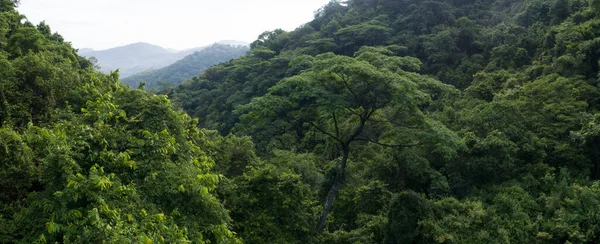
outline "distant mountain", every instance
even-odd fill
[[[89,48],[83,48],[78,50],[79,54],[82,54],[92,52],[96,50]]]
[[[203,71],[208,68],[219,63],[225,62],[231,59],[239,57],[245,54],[250,49],[245,45],[226,45],[217,43],[189,55],[169,66],[159,69],[146,71],[141,73],[124,78],[121,81],[134,87],[136,87],[141,81],[146,82],[146,88],[150,89],[155,88],[160,88],[161,84],[169,86],[175,86],[181,84],[186,80],[198,75]]]
[[[89,51],[89,49],[80,50],[79,54],[89,58],[94,56],[97,60],[102,72],[107,72],[119,69],[122,78],[142,71],[154,68],[161,68],[173,63],[184,57],[187,53],[174,52],[158,46],[146,43],[135,43],[124,46],[98,51]]]
[[[110,49],[97,51],[89,48],[84,48],[79,50],[79,54],[88,58],[93,57],[97,59],[102,72],[107,73],[120,68],[120,77],[125,78],[132,75],[152,69],[156,70],[170,65],[183,58],[208,46],[204,46],[181,50],[169,49],[147,43],[140,42]],[[225,44],[235,46],[249,46],[246,42],[231,40],[217,42],[220,44]]]
[[[249,46],[249,43],[243,41],[229,40],[223,40],[216,43],[223,44],[236,46],[238,45],[245,46]]]

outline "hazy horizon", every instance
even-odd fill
[[[195,0],[176,0],[169,4],[155,0],[85,0],[23,0],[17,11],[27,16],[28,20],[35,24],[44,21],[56,32],[60,34],[76,48],[91,48],[95,50],[102,50],[142,42],[160,46],[164,48],[180,50],[207,45],[224,40],[242,41],[251,43],[263,32],[279,28],[289,31],[312,20],[315,11],[329,2],[329,0],[310,0],[302,1],[280,0],[227,0],[217,1]]]
[[[234,45],[250,45],[251,43],[252,42],[248,42],[236,40],[218,40],[213,42],[203,45],[178,49],[173,48],[165,47],[152,43],[142,41],[115,46],[107,48],[100,49],[88,48],[89,47],[78,48],[80,51],[84,49],[87,51],[91,50],[92,51],[104,51],[133,45],[140,44],[145,44],[158,46],[167,50],[175,51],[179,52],[183,52],[187,50],[194,50],[198,48],[206,47],[210,46],[214,44],[222,43],[229,44],[226,42],[245,42],[242,44],[231,44]]]

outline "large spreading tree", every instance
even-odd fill
[[[278,120],[284,120],[298,131],[299,140],[308,140],[315,133],[322,134],[324,143],[332,145],[334,153],[339,160],[338,170],[324,205],[323,212],[316,229],[319,231],[323,229],[337,193],[344,181],[347,167],[355,144],[373,144],[384,147],[396,148],[417,147],[432,143],[441,137],[452,140],[455,145],[460,144],[446,129],[433,121],[421,109],[431,102],[430,89],[435,88],[443,90],[450,88],[429,77],[418,74],[421,62],[415,58],[394,56],[392,51],[385,48],[364,47],[352,57],[342,56],[329,53],[308,59],[309,67],[298,75],[283,80],[271,88],[267,95],[255,99],[249,104],[241,107],[238,112],[245,113],[241,118],[248,126],[244,129],[257,131],[264,130]]]

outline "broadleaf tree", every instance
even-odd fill
[[[351,160],[354,145],[371,143],[384,147],[398,148],[419,147],[433,142],[434,134],[441,134],[440,125],[431,120],[421,109],[431,102],[431,97],[426,88],[433,86],[445,87],[438,81],[418,74],[421,63],[417,58],[393,56],[393,52],[385,48],[363,47],[353,57],[341,56],[329,53],[317,56],[310,61],[310,68],[293,77],[284,79],[270,89],[266,95],[255,99],[247,105],[241,106],[237,111],[241,116],[243,126],[242,130],[248,131],[257,130],[262,126],[269,126],[271,122],[283,118],[290,124],[298,127],[300,140],[308,140],[316,133],[321,135],[324,142],[330,144],[335,150],[334,154],[339,161],[337,173],[324,205],[323,211],[316,228],[320,232],[324,227],[337,193],[343,184],[348,164]],[[454,145],[459,145],[459,139],[454,139]]]

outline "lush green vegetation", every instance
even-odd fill
[[[157,70],[150,70],[124,78],[122,82],[137,88],[141,81],[145,83],[145,87],[149,89],[156,88],[168,88],[176,86],[182,83],[186,80],[198,75],[203,71],[212,66],[242,56],[248,51],[248,47],[244,46],[235,46],[217,43],[203,49],[187,56],[171,65]]]
[[[230,219],[226,210],[213,192],[221,177],[210,170],[215,162],[210,156],[215,149],[205,133],[196,127],[196,121],[174,108],[166,96],[156,96],[141,90],[131,90],[119,82],[117,73],[105,75],[95,71],[91,62],[76,55],[76,51],[57,34],[52,34],[49,27],[43,23],[37,26],[22,21],[24,17],[15,11],[13,1],[1,0],[0,6],[0,166],[0,243],[146,243],[159,242],[234,243],[239,242],[229,228]]]
[[[106,75],[95,72],[92,63],[76,55],[70,44],[44,24],[34,26],[14,11],[14,1],[0,0],[0,176],[0,242],[35,242],[118,243],[123,242],[278,243],[600,243],[600,112],[600,0],[365,0],[333,1],[317,12],[314,20],[289,33],[278,29],[261,35],[245,56],[212,67],[183,84],[165,91],[169,98],[120,85],[117,73]]]
[[[597,146],[600,44],[599,2],[583,0],[473,0],[469,1],[351,0],[346,2],[333,1],[319,11],[314,20],[291,32],[277,30],[260,35],[247,56],[211,68],[199,76],[169,91],[169,95],[191,115],[199,118],[200,127],[218,130],[223,135],[249,136],[254,143],[252,160],[232,162],[236,170],[221,171],[229,180],[221,186],[226,206],[232,213],[235,231],[248,243],[262,243],[273,239],[277,243],[382,243],[590,243],[600,241],[599,200],[600,159]],[[287,188],[292,173],[301,177],[294,188]],[[289,206],[293,213],[277,211],[280,206]],[[277,174],[266,176],[265,170]],[[299,222],[306,229],[298,230]]]

